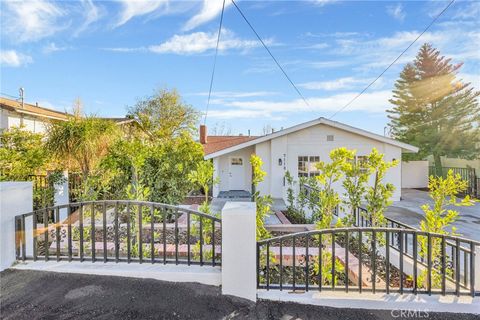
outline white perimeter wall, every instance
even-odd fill
[[[15,260],[15,225],[14,218],[15,216],[33,211],[33,186],[32,182],[0,182],[0,257],[0,271],[10,267]],[[30,219],[26,223],[28,228],[31,222]],[[27,243],[30,244],[29,239],[27,234]]]
[[[402,188],[424,188],[428,187],[429,162],[425,160],[426,161],[416,161],[402,162]]]

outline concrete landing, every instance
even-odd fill
[[[62,261],[58,262],[54,261],[35,261],[28,261],[26,262],[20,262],[11,267],[11,269],[44,271],[66,273],[118,276],[137,278],[147,278],[166,281],[177,282],[186,282],[199,283],[217,286],[221,285],[221,267],[204,266],[170,265],[143,263],[144,264],[122,262],[118,263],[110,262],[106,263],[100,262],[85,262],[71,261],[73,262]]]
[[[458,297],[451,295],[446,296],[436,295],[429,296],[422,294],[417,295],[411,294],[385,294],[381,293],[377,294],[367,293],[346,293],[339,290],[338,292],[321,292],[289,293],[286,289],[285,291],[273,290],[268,291],[264,290],[258,290],[257,297],[260,299],[276,301],[286,301],[305,304],[341,308],[346,308],[384,310],[391,310],[393,318],[400,317],[400,312],[407,311],[422,313],[426,319],[425,313],[442,312],[476,314],[480,314],[480,297],[462,296]],[[394,313],[398,313],[397,317]]]

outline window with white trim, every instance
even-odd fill
[[[351,160],[352,164],[354,164],[358,166],[360,166],[362,172],[366,172],[367,170],[366,165],[368,158],[368,156],[355,156],[354,159]]]
[[[320,157],[318,156],[298,156],[298,176],[301,177],[309,177],[318,176],[319,172],[316,166],[319,161],[320,161]]]

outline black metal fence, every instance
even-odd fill
[[[447,167],[442,167],[442,172],[441,176],[444,177],[445,178],[450,170],[452,170],[454,174],[459,174],[463,180],[468,181],[468,186],[463,195],[469,195],[472,197],[480,198],[480,177],[477,177],[476,170],[473,168],[448,167]],[[436,168],[433,166],[429,166],[429,176],[440,176],[436,171]]]
[[[47,175],[30,175],[29,180],[33,182],[33,209],[36,210],[50,206],[54,205],[54,193],[53,189],[54,187],[51,181],[49,180]]]
[[[303,291],[316,290],[339,290],[359,292],[384,292],[442,294],[469,295],[474,296],[480,294],[475,286],[475,250],[480,243],[464,238],[425,232],[413,229],[393,228],[351,227],[308,231],[275,237],[257,242],[257,285],[259,289],[299,290]],[[460,257],[460,252],[464,252],[464,261]]]
[[[41,259],[48,261],[52,259],[70,261],[139,262],[210,265],[212,266],[221,265],[221,220],[217,217],[181,207],[149,202],[121,200],[97,201],[73,203],[51,207],[20,215],[15,217],[16,239],[16,260]]]

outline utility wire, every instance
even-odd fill
[[[20,97],[12,95],[2,92],[0,92],[1,95],[7,96],[12,98],[19,99]]]
[[[307,106],[309,106],[308,102],[290,78],[277,60],[271,52],[265,43],[256,31],[234,0],[230,0],[234,5],[245,21],[249,26],[263,46],[269,54],[279,68],[290,83],[298,94],[303,100]]]
[[[223,0],[222,10],[221,14],[219,27],[217,39],[215,52],[214,61],[211,77],[209,91],[206,110],[204,120],[204,126],[206,123],[208,112],[211,96],[216,66],[219,44],[221,33],[223,20],[225,5],[225,0]]]
[[[398,57],[378,76],[371,82],[358,94],[345,105],[334,113],[333,115],[328,118],[331,119],[339,113],[341,112],[349,106],[358,98],[370,88],[376,81],[382,77],[385,72],[389,70],[410,48],[411,47],[416,43],[419,38],[423,36],[423,35],[436,21],[455,1],[456,0],[452,0],[430,23],[416,38],[406,49],[402,51]]]

